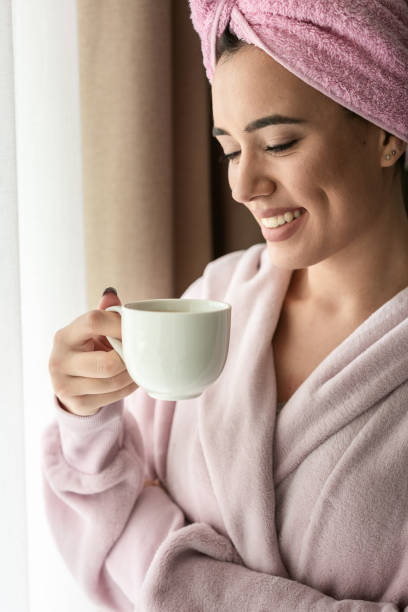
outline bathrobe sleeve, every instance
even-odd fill
[[[289,579],[253,571],[243,566],[231,542],[204,523],[196,523],[184,527],[169,535],[157,552],[147,572],[142,589],[142,612],[175,612],[195,610],[202,612],[212,612],[219,610],[225,612],[247,611],[254,612],[355,612],[408,612],[408,606],[403,608],[389,602],[374,602],[347,599],[339,601],[306,585]]]
[[[69,570],[91,600],[107,609],[118,611],[133,611],[140,596],[143,579],[157,549],[170,533],[187,524],[183,512],[171,499],[164,489],[158,486],[144,486],[145,479],[158,479],[165,472],[166,454],[175,402],[163,402],[157,418],[154,409],[155,401],[141,389],[137,389],[131,396],[101,408],[95,416],[81,417],[68,412],[62,408],[54,394],[56,420],[47,426],[42,435],[42,466],[43,496],[48,523],[57,547]],[[184,292],[183,297],[200,297],[201,281],[200,277]],[[127,403],[137,413],[138,419],[126,408]]]
[[[90,599],[107,610],[134,611],[145,573],[158,547],[169,533],[187,524],[183,513],[160,486],[143,486],[147,473],[144,445],[140,429],[134,417],[124,409],[123,400],[104,407],[93,417],[78,417],[62,410],[54,397],[58,421],[49,426],[43,434],[43,489],[47,519],[57,547],[68,569]]]

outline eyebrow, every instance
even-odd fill
[[[303,119],[295,118],[284,116],[277,114],[266,116],[267,117],[260,118],[250,123],[245,127],[244,132],[250,133],[254,131],[270,125],[287,124],[296,124],[307,123],[307,121]],[[212,136],[226,135],[230,135],[226,130],[217,127],[213,127],[212,132]]]

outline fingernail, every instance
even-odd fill
[[[102,295],[102,298],[105,294],[110,293],[114,293],[117,297],[117,292],[115,288],[111,287],[107,287],[104,291]]]

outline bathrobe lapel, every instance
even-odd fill
[[[394,296],[373,313],[324,359],[296,391],[285,406],[276,423],[274,450],[274,481],[276,487],[318,446],[365,412],[375,408],[400,385],[406,382],[408,369],[408,287]]]
[[[280,557],[274,520],[275,495],[273,477],[273,437],[275,424],[276,386],[273,371],[273,361],[271,340],[278,321],[282,303],[288,287],[292,271],[280,270],[270,264],[267,249],[262,249],[260,269],[253,269],[253,265],[259,266],[259,257],[252,258],[250,266],[247,259],[238,264],[224,300],[232,304],[230,350],[225,367],[219,379],[200,397],[199,416],[199,432],[210,478],[228,534],[246,566],[257,571],[288,576]]]
[[[199,399],[199,433],[210,479],[228,534],[246,566],[257,571],[287,577],[288,573],[281,558],[275,524],[275,487],[302,462],[307,455],[334,433],[363,412],[371,409],[405,380],[408,367],[408,351],[402,351],[401,346],[408,346],[408,324],[406,320],[408,287],[395,296],[374,313],[334,350],[326,358],[297,390],[287,403],[278,418],[276,414],[276,381],[271,341],[279,319],[281,309],[293,271],[281,270],[270,264],[268,251],[259,249],[259,256],[239,262],[224,299],[232,305],[230,350],[225,367],[220,377]]]

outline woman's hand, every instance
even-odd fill
[[[144,484],[144,488],[150,486],[157,486],[161,488],[162,488],[165,492],[166,490],[162,483],[157,479],[155,480],[145,480]]]
[[[155,480],[145,480],[144,484],[145,488],[147,486],[161,486],[161,484],[159,480],[157,479]]]
[[[138,386],[130,376],[123,361],[104,336],[108,335],[121,340],[121,317],[117,312],[104,312],[107,307],[121,304],[120,299],[113,293],[107,293],[101,299],[97,308],[80,316],[68,325],[55,333],[53,346],[49,361],[49,370],[54,391],[62,408],[78,416],[88,416],[96,414],[101,407],[124,398],[136,390]]]

